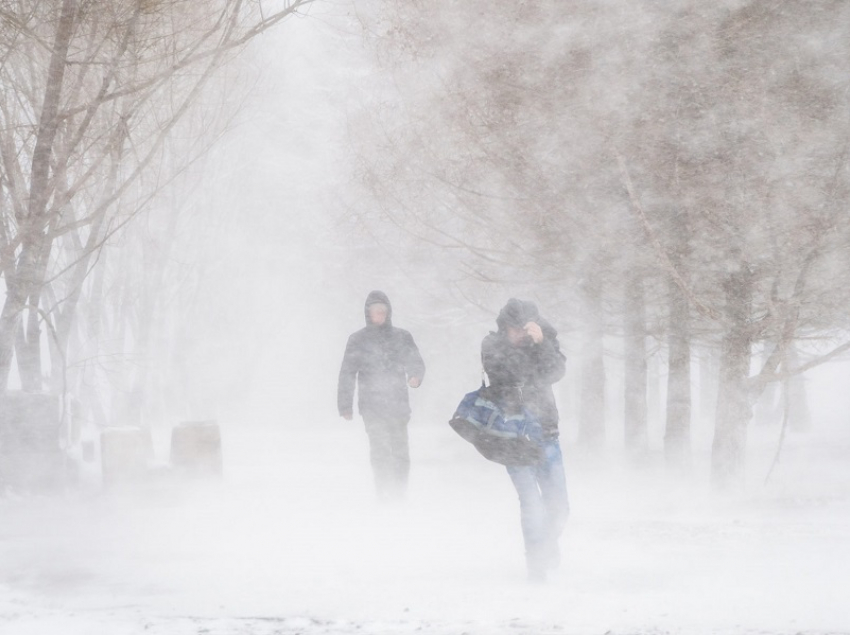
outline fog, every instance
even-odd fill
[[[0,614],[5,632],[14,633],[403,633],[529,633],[606,631],[745,632],[840,632],[846,623],[848,481],[846,428],[825,425],[838,417],[827,408],[815,410],[824,426],[812,438],[789,438],[781,464],[765,487],[761,482],[776,435],[758,436],[750,449],[753,458],[749,492],[736,497],[715,497],[697,480],[671,484],[658,470],[623,467],[613,447],[605,459],[588,462],[569,441],[564,446],[573,515],[563,538],[563,568],[543,586],[526,583],[515,495],[503,468],[485,461],[446,426],[449,396],[423,387],[414,397],[411,430],[412,473],[408,500],[400,507],[381,507],[374,498],[362,423],[340,421],[329,408],[247,408],[222,420],[225,467],[221,481],[179,482],[165,474],[138,486],[102,490],[96,473],[89,475],[88,486],[59,496],[4,500],[0,552],[3,566]],[[310,390],[315,402],[332,401],[330,390]]]
[[[229,85],[240,105],[215,145],[168,196],[181,211],[176,242],[163,266],[177,305],[191,279],[192,308],[183,314],[162,309],[162,338],[139,363],[157,370],[167,388],[141,415],[154,441],[149,474],[138,482],[105,485],[98,460],[78,462],[77,480],[57,491],[32,495],[10,490],[0,497],[0,634],[11,635],[81,634],[248,635],[343,633],[522,634],[565,633],[850,633],[846,594],[850,581],[850,397],[846,388],[850,362],[839,357],[804,374],[812,426],[782,435],[780,423],[749,424],[743,484],[730,493],[711,489],[710,468],[714,421],[703,414],[698,360],[692,363],[693,408],[690,469],[672,472],[664,464],[664,404],[668,369],[659,361],[649,402],[648,445],[637,459],[623,448],[623,353],[619,336],[606,333],[605,441],[593,452],[580,443],[579,396],[583,334],[574,322],[582,307],[521,276],[493,285],[468,283],[469,271],[454,251],[409,251],[391,223],[362,218],[371,205],[356,170],[362,113],[376,98],[363,87],[389,86],[359,30],[362,18],[347,3],[326,3],[257,37],[234,65]],[[480,345],[509,297],[532,299],[561,333],[568,374],[555,388],[572,516],[561,540],[562,564],[544,585],[528,583],[516,494],[503,467],[485,460],[447,425],[460,398],[481,383]],[[422,387],[411,391],[411,485],[403,503],[384,505],[375,496],[363,420],[344,421],[336,412],[337,379],[347,337],[364,326],[364,299],[373,288],[385,291],[393,303],[393,324],[412,332],[428,369]],[[221,429],[222,476],[183,477],[168,466],[172,429],[179,421],[215,420]],[[175,209],[161,202],[140,223],[155,237]],[[98,427],[88,420],[82,436],[97,441]]]

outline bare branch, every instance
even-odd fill
[[[694,294],[670,258],[654,231],[635,192],[624,157],[616,151],[617,162],[619,166],[623,182],[632,204],[632,208],[642,225],[655,250],[656,254],[662,265],[688,300],[700,314],[717,321],[723,320],[723,316],[713,308],[700,301]]]

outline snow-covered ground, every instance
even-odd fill
[[[209,190],[246,225],[256,224],[242,260],[254,262],[259,246],[272,244],[271,254],[302,254],[310,266],[292,267],[288,258],[259,260],[252,292],[260,309],[239,308],[271,322],[275,332],[296,339],[270,354],[268,392],[292,385],[293,408],[257,406],[235,414],[212,413],[223,426],[224,476],[220,481],[182,483],[163,470],[141,487],[104,490],[95,469],[85,474],[83,485],[62,495],[0,499],[0,635],[174,635],[393,634],[455,635],[634,634],[850,633],[850,404],[822,407],[810,434],[792,434],[768,484],[763,484],[778,438],[777,428],[751,428],[747,490],[731,496],[713,496],[707,484],[709,430],[695,429],[695,463],[690,477],[665,475],[659,451],[642,465],[629,467],[619,454],[615,435],[604,457],[583,457],[574,445],[570,420],[563,424],[572,516],[562,540],[563,566],[544,586],[526,582],[517,501],[505,470],[482,459],[445,424],[456,400],[477,381],[478,344],[486,329],[468,339],[469,351],[434,326],[430,343],[423,327],[430,318],[399,301],[399,326],[412,329],[431,369],[443,356],[445,368],[431,371],[417,397],[411,429],[412,475],[408,501],[402,507],[384,508],[374,501],[363,424],[335,418],[332,384],[347,334],[362,325],[362,300],[373,285],[397,297],[393,289],[411,286],[355,271],[340,281],[314,261],[321,215],[340,204],[325,199],[340,151],[335,143],[365,74],[372,73],[355,46],[360,36],[315,43],[308,38],[327,21],[314,19],[281,31],[293,43],[264,36],[263,67],[268,75],[258,105],[223,152],[230,181]],[[846,371],[824,394],[848,401]],[[453,385],[452,365],[470,368],[462,388]],[[429,387],[443,382],[457,393],[449,400]],[[167,431],[158,430],[159,461],[164,462]],[[238,347],[233,328],[219,338],[230,348]],[[232,303],[226,282],[215,276],[220,296]],[[247,276],[237,266],[233,283],[244,288]],[[233,251],[209,248],[210,256],[218,260]],[[232,204],[221,192],[230,190],[242,205]],[[303,220],[280,211],[301,209]],[[294,376],[280,380],[281,365]],[[324,348],[315,341],[336,338]],[[244,331],[259,327],[246,319]],[[430,399],[441,407],[421,407]]]
[[[708,492],[704,466],[697,462],[692,477],[673,484],[656,464],[627,468],[609,451],[604,460],[584,458],[567,442],[567,462],[573,513],[563,541],[563,567],[544,585],[530,585],[525,578],[517,505],[510,483],[501,467],[484,461],[443,422],[416,417],[411,429],[413,468],[409,501],[400,507],[382,507],[373,500],[365,436],[359,423],[326,418],[292,423],[257,414],[222,422],[226,474],[220,482],[177,482],[165,472],[140,488],[103,490],[92,475],[88,486],[62,496],[0,500],[0,632],[4,635],[116,635],[386,633],[476,634],[609,633],[800,633],[850,632],[850,431],[847,427],[792,437],[768,485],[762,485],[777,430],[752,431],[750,483],[745,494],[720,498]]]

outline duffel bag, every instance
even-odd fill
[[[473,445],[486,459],[508,466],[529,465],[539,462],[543,455],[543,433],[540,423],[532,413],[524,407],[514,414],[507,413],[492,396],[489,387],[483,387],[464,396],[449,423],[458,434]]]

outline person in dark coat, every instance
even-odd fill
[[[545,580],[547,570],[558,566],[560,559],[558,540],[569,514],[569,505],[558,429],[559,417],[552,385],[564,377],[566,357],[560,351],[556,330],[540,316],[535,303],[511,298],[497,316],[498,330],[487,335],[482,342],[482,362],[495,398],[508,412],[524,406],[538,418],[544,431],[545,441],[541,460],[537,464],[528,466],[508,466],[507,470],[519,496],[521,520],[529,578],[535,581]]]
[[[402,498],[406,490],[410,465],[407,427],[411,413],[408,396],[408,387],[417,388],[424,378],[425,365],[411,334],[407,331],[392,325],[392,307],[385,293],[373,290],[366,299],[365,308],[366,327],[349,336],[339,375],[338,390],[338,408],[340,416],[347,420],[353,420],[353,401],[356,383],[358,394],[358,410],[363,418],[370,445],[370,457],[378,497],[385,500]]]

